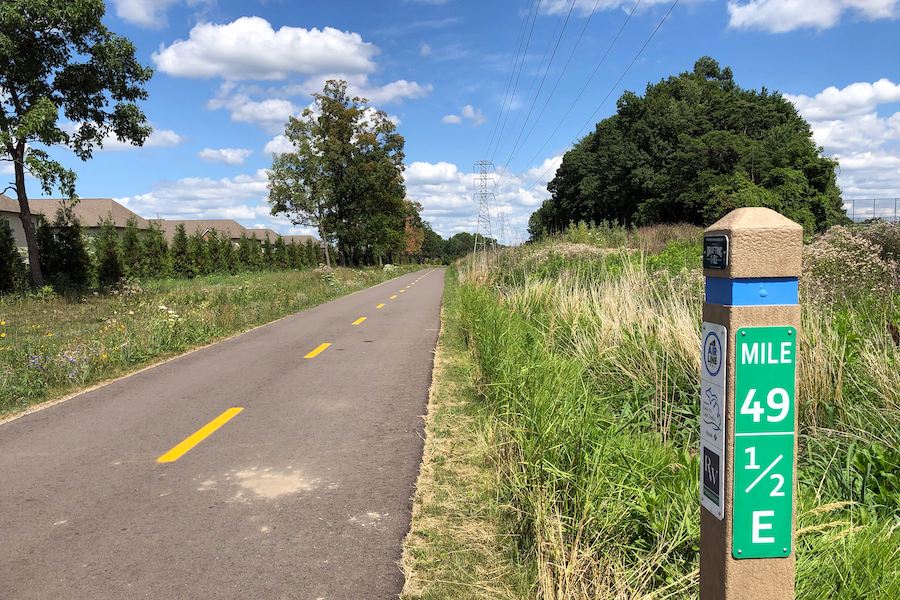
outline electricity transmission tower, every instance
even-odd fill
[[[474,252],[477,254],[480,244],[484,253],[488,250],[489,239],[493,238],[491,227],[490,208],[494,195],[492,191],[494,180],[488,173],[495,168],[490,161],[479,161],[475,163],[474,170],[475,175],[474,182],[475,191],[474,200],[478,207],[478,223],[475,236]],[[479,232],[482,236],[479,242]]]

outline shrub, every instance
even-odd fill
[[[27,277],[27,271],[15,243],[10,224],[5,219],[0,219],[0,295],[22,290],[26,287]]]
[[[105,219],[100,222],[101,230],[94,243],[94,250],[96,261],[97,281],[100,286],[115,284],[124,275],[124,271],[119,250],[119,244],[118,235],[112,219]]]
[[[43,217],[39,218],[37,237],[41,260],[41,265],[46,281],[60,291],[83,289],[89,284],[92,265],[92,261],[85,244],[81,226],[70,207],[60,207],[55,220],[51,226]]]
[[[803,261],[803,292],[810,300],[843,305],[854,303],[865,303],[875,298],[884,298],[891,291],[900,289],[900,264],[893,258],[885,258],[882,246],[870,241],[863,231],[836,226],[816,238],[804,248]],[[879,238],[877,233],[872,237]]]

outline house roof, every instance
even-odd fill
[[[302,245],[306,243],[307,240],[312,240],[315,245],[319,245],[319,241],[316,237],[309,235],[293,235],[289,236],[281,236],[286,244],[290,244],[294,243]]]
[[[3,194],[0,194],[0,212],[7,212],[14,213],[18,214],[20,211],[18,201]]]
[[[203,235],[212,229],[225,234],[231,239],[237,241],[244,232],[248,238],[255,234],[258,241],[264,242],[267,232],[270,242],[274,243],[280,234],[270,229],[248,229],[232,219],[184,220],[173,220],[153,219],[152,222],[158,223],[169,243],[174,239],[175,231],[178,224],[184,224],[187,235],[191,236],[199,229]],[[148,229],[151,221],[138,215],[116,201],[109,198],[82,198],[74,207],[74,213],[83,226],[94,227],[102,220],[111,217],[116,228],[124,228],[129,217],[134,216],[140,229]],[[54,219],[61,200],[57,199],[35,198],[28,201],[33,214],[43,213],[50,221]],[[18,200],[0,193],[0,212],[19,214]],[[308,238],[319,246],[319,240],[312,235],[281,236],[288,245],[293,242],[304,244]]]
[[[137,222],[138,229],[146,229],[150,226],[148,220],[138,215],[121,204],[110,198],[81,198],[73,207],[74,216],[80,221],[82,226],[91,227],[98,226],[101,221],[110,218],[116,228],[125,228],[129,218],[134,217]],[[55,218],[57,211],[61,205],[62,199],[48,198],[33,198],[28,200],[32,214],[43,213],[46,218],[51,221]]]
[[[250,234],[245,228],[234,220],[226,219],[218,220],[161,220],[160,223],[161,228],[169,244],[173,241],[176,229],[179,224],[184,224],[186,233],[190,237],[199,229],[202,235],[213,229],[218,233],[223,233],[233,240],[238,240],[243,232],[247,232],[248,238]]]
[[[252,229],[247,229],[247,236],[250,237],[255,233],[257,238],[260,242],[264,242],[266,238],[267,234],[269,239],[271,243],[274,243],[280,235],[271,229],[257,228]]]

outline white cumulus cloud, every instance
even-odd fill
[[[475,202],[474,173],[461,171],[455,164],[444,162],[415,162],[408,166],[404,176],[408,197],[423,205],[423,219],[430,222],[435,231],[446,237],[462,231],[474,233],[478,225],[478,208]],[[506,243],[512,243],[515,229],[519,230],[520,236],[527,237],[526,231],[530,215],[550,195],[546,188],[546,182],[552,179],[561,159],[560,155],[545,160],[517,176],[505,171],[491,173],[495,187],[491,188],[494,195],[490,203],[490,210],[495,238],[500,235],[499,220],[502,212],[507,225]]]
[[[364,42],[359,34],[341,31],[328,27],[318,30],[284,26],[276,32],[266,19],[258,17],[242,17],[228,24],[199,23],[192,29],[188,40],[178,40],[151,55],[159,70],[173,76],[196,78],[221,77],[228,80],[282,80],[293,74],[311,75],[325,73],[368,73],[376,69],[372,57],[380,51],[371,43]]]
[[[484,123],[488,119],[482,113],[480,109],[476,109],[471,105],[467,105],[463,107],[460,115],[447,115],[441,119],[443,123],[454,124],[461,124],[465,120],[471,121],[474,128]]]
[[[95,147],[94,152],[120,152],[133,150],[141,148],[160,148],[177,146],[187,141],[187,137],[176,133],[171,130],[154,128],[152,132],[144,142],[143,146],[136,146],[130,143],[118,140],[114,133],[110,133],[104,137],[102,143],[102,147]],[[60,127],[69,134],[73,134],[80,128],[80,124],[70,123],[62,123]]]
[[[281,154],[295,151],[294,147],[290,140],[284,135],[278,135],[268,142],[267,142],[263,150],[265,154]]]
[[[404,179],[407,185],[432,185],[458,182],[459,178],[459,173],[457,167],[451,163],[441,162],[435,164],[417,161],[408,166],[404,174]]]
[[[887,19],[896,19],[900,14],[900,0],[751,0],[747,1],[729,0],[728,9],[730,18],[729,27],[741,29],[758,29],[775,33],[781,33],[803,28],[823,30],[836,26],[847,12],[854,17],[870,20]]]
[[[214,110],[225,108],[231,112],[231,121],[236,122],[243,122],[258,125],[271,133],[283,132],[289,116],[296,116],[304,109],[286,99],[274,98],[257,101],[243,93],[232,93],[231,87],[226,84],[220,90],[216,97],[207,103],[207,109]]]
[[[261,213],[261,207],[267,207],[268,189],[268,177],[265,170],[260,169],[254,174],[244,174],[231,178],[218,179],[206,178],[187,178],[174,181],[161,181],[156,184],[154,191],[125,199],[129,208],[142,216],[151,217],[158,215],[163,218],[173,219],[254,218]]]
[[[840,165],[838,181],[845,198],[900,198],[900,112],[879,114],[879,107],[900,102],[900,86],[887,79],[882,79],[873,83],[857,82],[840,89],[830,87],[813,96],[784,94],[785,98],[793,102],[802,116],[810,123],[816,143],[824,147],[825,154],[836,158]]]
[[[252,150],[246,149],[236,149],[232,148],[216,149],[205,148],[196,155],[205,162],[229,165],[242,165],[247,157],[252,154]]]
[[[433,90],[433,86],[429,84],[423,86],[415,82],[409,82],[405,80],[400,80],[381,86],[371,87],[367,89],[362,87],[356,88],[354,93],[358,93],[362,97],[366,98],[371,104],[378,105],[401,102],[405,98],[409,98],[413,99],[427,97]]]
[[[131,197],[115,199],[144,218],[183,219],[233,219],[248,228],[269,228],[284,235],[306,234],[319,235],[310,228],[295,227],[284,216],[271,216],[268,201],[268,177],[265,170],[260,169],[253,173],[223,179],[201,178],[187,178],[174,181],[159,181],[153,187],[153,191]]]
[[[862,115],[872,111],[880,104],[900,101],[900,85],[895,84],[885,77],[873,83],[863,82],[853,83],[840,90],[832,85],[814,96],[784,94],[785,98],[794,103],[800,113],[809,120],[819,120]]]
[[[160,28],[166,25],[166,18],[165,11],[174,4],[178,4],[182,0],[111,0],[116,8],[116,15],[125,21],[144,28]],[[200,4],[209,4],[213,0],[186,0],[186,4],[192,6]]]

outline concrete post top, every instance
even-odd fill
[[[704,276],[736,279],[786,277],[798,278],[802,270],[802,226],[771,209],[760,207],[748,207],[734,210],[704,231],[704,237],[726,235],[729,240],[727,269],[722,270],[704,269]]]

